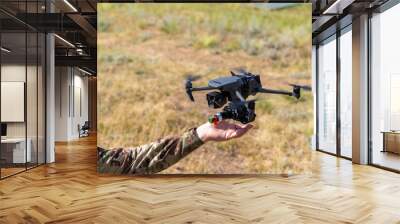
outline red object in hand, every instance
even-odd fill
[[[214,116],[214,121],[213,122],[214,126],[217,126],[219,121],[217,116],[215,114]]]
[[[210,116],[208,120],[209,120],[209,123],[211,123],[215,126],[217,126],[219,122],[218,116],[216,115],[212,115],[214,116]]]

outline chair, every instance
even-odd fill
[[[80,125],[78,125],[79,137],[79,138],[83,137],[87,137],[89,135],[89,131],[90,127],[89,121],[85,121],[85,122],[80,128]]]

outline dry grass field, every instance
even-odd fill
[[[305,4],[283,9],[273,10],[257,7],[253,4],[118,4],[104,3],[98,5],[98,106],[99,122],[98,145],[107,148],[125,146],[130,147],[146,143],[168,135],[178,135],[187,129],[206,122],[208,115],[217,112],[208,108],[204,93],[194,93],[196,103],[189,102],[183,88],[186,74],[194,74],[202,77],[194,83],[206,85],[209,79],[229,74],[230,69],[243,67],[253,73],[260,74],[264,87],[290,89],[286,83],[311,84],[311,4]],[[258,96],[263,100],[257,102],[255,128],[242,138],[224,143],[208,143],[163,173],[302,173],[309,172],[312,161],[310,149],[310,138],[313,132],[313,101],[311,92],[304,92],[303,97],[297,101],[289,97],[269,95]]]

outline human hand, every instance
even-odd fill
[[[253,127],[253,125],[249,124],[244,125],[240,124],[229,123],[225,121],[220,121],[215,127],[213,124],[209,123],[208,122],[198,127],[196,130],[199,137],[203,142],[212,141],[224,141],[235,138],[238,138],[245,134],[247,131]]]

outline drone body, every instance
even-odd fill
[[[220,108],[226,104],[229,100],[229,104],[224,107],[222,112],[220,112],[215,115],[210,117],[209,121],[215,124],[224,119],[232,119],[240,122],[244,124],[252,122],[256,118],[255,109],[255,100],[245,100],[251,95],[255,95],[259,93],[281,94],[285,95],[292,96],[298,99],[300,96],[300,90],[301,86],[293,85],[293,91],[291,92],[279,90],[266,89],[262,87],[259,75],[255,75],[242,70],[238,72],[231,71],[231,76],[222,77],[208,81],[208,87],[192,87],[192,83],[190,79],[186,80],[186,92],[189,98],[194,101],[192,93],[194,91],[215,90],[207,93],[206,97],[209,108]]]

